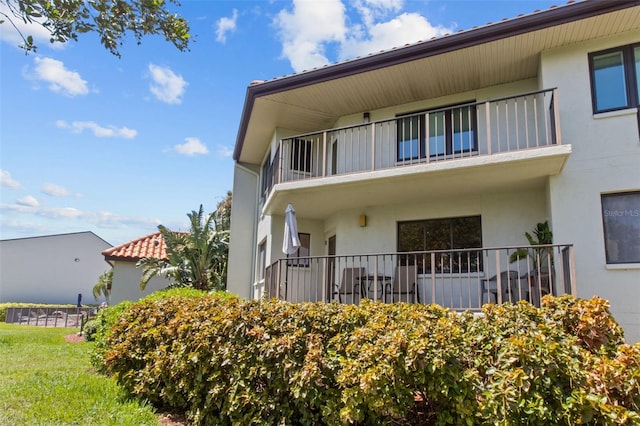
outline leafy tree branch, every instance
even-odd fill
[[[80,34],[94,32],[98,34],[102,45],[114,55],[120,57],[119,49],[123,44],[127,33],[131,33],[139,45],[143,37],[149,35],[161,35],[181,51],[188,50],[190,38],[188,22],[183,18],[168,11],[166,0],[0,0],[0,18],[0,25],[7,25],[7,20],[23,41],[21,46],[27,54],[38,50],[32,35],[23,33],[18,27],[17,22],[42,26],[50,35],[49,41],[62,43],[72,40],[77,40]],[[168,0],[169,3],[179,6],[178,0]]]

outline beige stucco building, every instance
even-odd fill
[[[92,232],[82,232],[2,240],[0,242],[0,303],[11,302],[56,304],[77,304],[78,294],[82,294],[82,303],[96,303],[92,294],[92,290],[100,275],[110,268],[100,253],[112,245]]]
[[[234,154],[235,164],[228,289],[244,297],[278,296],[290,300],[356,301],[363,296],[385,301],[410,299],[422,303],[438,303],[457,309],[477,309],[484,303],[523,300],[538,304],[541,295],[571,293],[587,298],[596,295],[610,300],[613,313],[631,342],[640,340],[640,9],[637,1],[588,1],[570,4],[349,61],[269,81],[252,83],[248,88]],[[285,207],[294,205],[302,246],[296,254],[287,256],[282,253]],[[523,234],[546,222],[553,233],[553,245],[532,246]]]

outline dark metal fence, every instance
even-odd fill
[[[46,327],[66,327],[77,328],[81,327],[84,321],[96,314],[96,308],[86,307],[79,308],[75,307],[59,307],[53,306],[49,307],[35,306],[29,307],[11,307],[7,308],[6,317],[6,323],[30,325]]]
[[[542,296],[549,294],[576,294],[575,270],[572,245],[542,245],[521,247],[503,247],[412,252],[290,258],[277,261],[265,269],[265,290],[267,297],[274,297],[293,302],[334,301],[344,303],[357,303],[364,298],[384,302],[435,303],[456,310],[478,309],[485,303],[500,303],[526,300],[539,307]]]

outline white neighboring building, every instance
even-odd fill
[[[125,300],[136,301],[148,294],[168,286],[170,281],[162,277],[153,277],[148,283],[144,291],[140,289],[140,283],[142,276],[142,269],[136,267],[136,263],[143,258],[150,257],[167,260],[166,247],[161,232],[156,232],[102,251],[105,260],[113,266],[113,278],[111,294],[109,302],[112,306]]]
[[[109,269],[100,253],[111,245],[92,232],[83,232],[4,240],[0,240],[0,303],[13,302],[59,304],[77,304],[78,294],[82,294],[82,303],[96,303],[92,290],[100,275]]]
[[[587,298],[597,295],[610,301],[615,319],[624,327],[628,341],[640,341],[640,6],[637,0],[588,0],[564,5],[353,60],[263,82],[254,82],[248,87],[234,154],[235,163],[228,280],[228,290],[244,297],[276,296],[290,300],[354,300],[363,297],[395,301],[394,285],[406,285],[400,293],[423,303],[438,303],[457,309],[478,309],[484,302],[527,299],[537,304],[542,293],[570,293]],[[547,220],[557,244],[550,255],[528,246],[528,256],[509,261],[516,248],[529,244],[522,234]],[[302,246],[294,258],[281,254],[285,209],[288,204],[295,206]]]

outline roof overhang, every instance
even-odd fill
[[[638,29],[640,20],[640,0],[604,0],[578,2],[527,15],[388,51],[265,82],[250,85],[247,90],[233,157],[235,161],[250,164],[260,164],[266,148],[277,128],[303,133],[332,128],[339,117],[491,86],[536,77],[539,65],[539,55],[543,51],[579,42]]]

